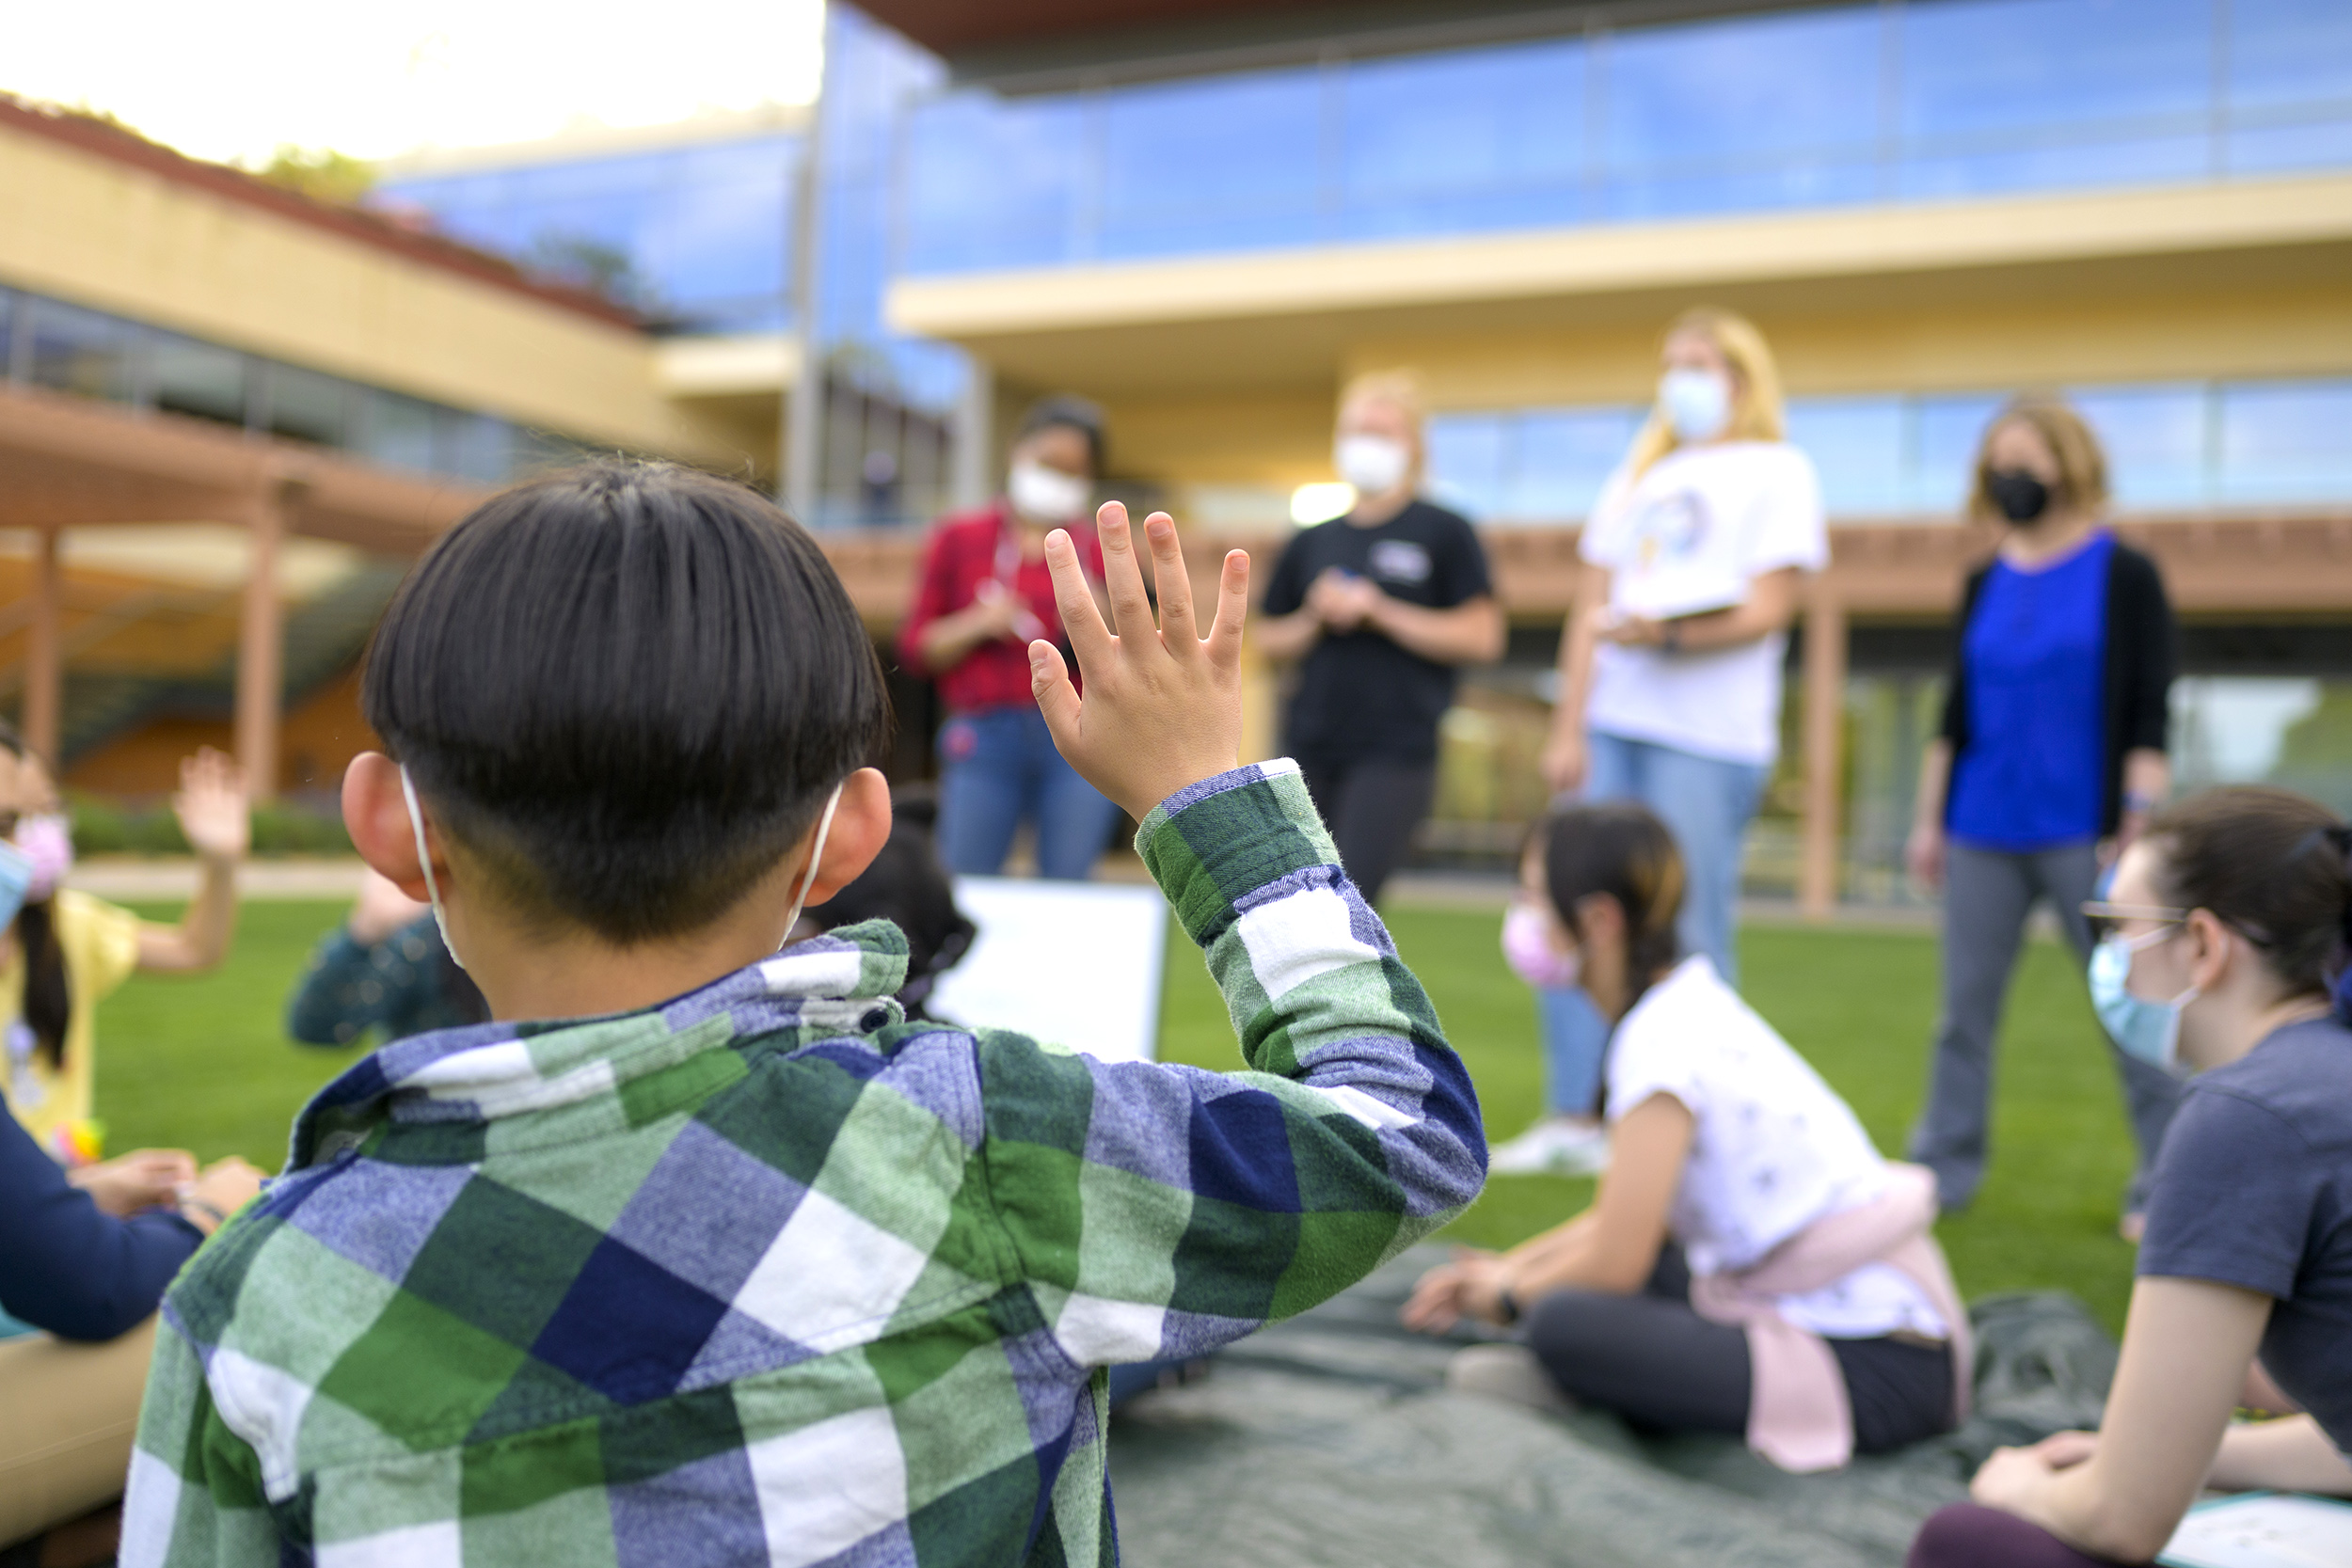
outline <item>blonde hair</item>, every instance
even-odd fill
[[[1669,326],[1661,343],[1688,331],[1704,335],[1731,366],[1738,383],[1725,438],[1778,442],[1786,437],[1785,403],[1775,359],[1762,333],[1743,316],[1725,309],[1702,305],[1683,311]],[[1635,480],[1680,444],[1679,438],[1661,410],[1654,407],[1632,441],[1627,464]]]
[[[2000,518],[2001,513],[1989,495],[1990,451],[1994,436],[2009,423],[2023,423],[2039,434],[2056,458],[2061,475],[2056,498],[2068,507],[2089,514],[2104,508],[2109,497],[2106,461],[2096,435],[2082,416],[2060,397],[2029,393],[2010,400],[1986,426],[1975,457],[1967,511],[1971,518]]]
[[[1368,401],[1387,404],[1406,415],[1412,426],[1410,473],[1417,483],[1422,478],[1426,462],[1428,408],[1424,386],[1417,373],[1404,368],[1359,372],[1345,382],[1337,404],[1341,413],[1356,403]]]

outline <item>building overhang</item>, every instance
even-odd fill
[[[1077,385],[1109,397],[1249,387],[1326,386],[1365,341],[1511,334],[1638,325],[1651,333],[1671,310],[1702,296],[1763,314],[1829,314],[2095,298],[2202,288],[2342,287],[2352,275],[2352,177],[2339,176],[1717,217],[901,279],[891,285],[884,309],[894,329],[955,341],[1015,380],[1040,386]]]
[[[283,508],[287,531],[394,556],[417,554],[488,493],[473,485],[404,474],[286,441],[252,437],[201,421],[165,414],[142,415],[74,396],[0,385],[0,528],[30,530],[198,522],[242,526],[263,493]]]

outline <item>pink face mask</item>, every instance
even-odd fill
[[[64,814],[29,815],[19,821],[13,842],[32,863],[31,877],[24,897],[27,903],[37,903],[51,897],[72,867],[74,854],[69,819]]]
[[[1502,930],[1502,950],[1509,967],[1524,983],[1539,989],[1555,990],[1575,988],[1581,976],[1581,953],[1561,953],[1550,942],[1551,920],[1547,911],[1525,899],[1515,899],[1507,910]]]

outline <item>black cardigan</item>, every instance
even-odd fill
[[[2123,757],[2132,749],[2169,750],[2169,689],[2178,669],[2177,628],[2158,569],[2148,556],[2117,540],[2109,557],[2104,662],[2105,767],[2101,832],[2104,837],[2117,832],[2122,814]],[[1967,578],[1953,640],[1947,695],[1940,732],[1956,762],[1968,741],[1964,641],[1992,562],[1977,566]]]

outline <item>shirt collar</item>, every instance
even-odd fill
[[[554,1110],[617,1094],[621,1086],[695,1055],[795,1031],[823,1039],[864,1037],[904,1020],[893,994],[905,984],[909,946],[902,932],[887,920],[870,920],[810,939],[671,1001],[643,1010],[576,1020],[492,1022],[435,1031],[390,1042],[356,1064],[321,1090],[296,1117],[287,1172],[318,1164],[357,1144],[380,1122],[485,1123]]]

